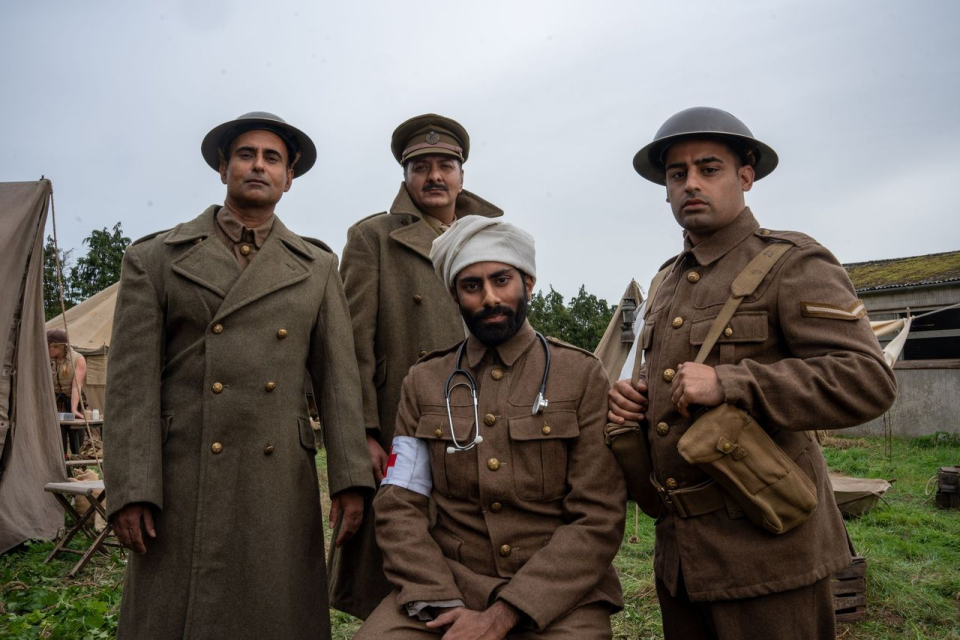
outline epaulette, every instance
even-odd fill
[[[558,339],[550,336],[546,336],[546,340],[550,343],[554,345],[580,352],[589,356],[597,360],[597,356],[593,353],[577,346]]]
[[[171,231],[173,229],[165,229],[149,234],[138,239],[131,243],[131,246],[139,244],[152,239],[164,233]]]
[[[799,247],[816,244],[816,240],[809,236],[801,232],[786,230],[772,230],[764,228],[760,228],[754,232],[754,235],[763,239],[778,241],[787,242]]]
[[[329,245],[318,239],[306,236],[300,236],[303,240],[329,253],[333,253],[333,251]]]
[[[452,352],[459,348],[463,341],[461,341],[447,347],[431,351],[419,358],[416,362],[417,364],[443,356]]]
[[[352,227],[356,227],[367,221],[381,216],[388,215],[389,212],[385,211],[382,212],[374,213],[359,220],[352,225]]]

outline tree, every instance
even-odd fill
[[[581,286],[577,296],[571,298],[569,303],[565,306],[563,296],[551,286],[549,293],[545,294],[539,291],[534,294],[529,305],[528,315],[531,325],[545,335],[554,337],[592,352],[598,344],[617,307],[609,305],[606,301],[586,292],[585,287]]]
[[[45,320],[49,320],[62,313],[57,274],[57,255],[58,251],[62,270],[64,307],[68,309],[75,305],[70,285],[68,266],[73,250],[58,250],[55,245],[53,238],[48,236],[43,255],[43,292]]]
[[[121,222],[118,222],[111,231],[106,228],[94,231],[82,242],[89,247],[87,255],[77,259],[76,266],[71,269],[71,285],[76,300],[81,301],[86,299],[119,281],[123,254],[131,240],[122,234]]]

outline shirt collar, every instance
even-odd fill
[[[536,333],[526,319],[523,325],[516,334],[504,343],[492,349],[498,354],[501,361],[507,366],[512,366],[521,355],[529,349],[536,339]],[[467,361],[469,366],[475,369],[490,348],[481,342],[471,333],[467,339]]]
[[[226,236],[236,243],[244,241],[248,241],[249,234],[245,234],[245,231],[253,231],[253,236],[252,244],[259,250],[269,235],[276,217],[274,214],[269,219],[261,225],[251,230],[247,229],[225,205],[219,211],[216,216],[217,223]]]
[[[699,264],[703,266],[708,265],[723,257],[758,229],[759,225],[749,208],[745,207],[735,219],[696,246],[692,245],[686,232],[684,234],[684,255],[691,252]]]

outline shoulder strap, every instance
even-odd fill
[[[660,286],[668,274],[672,267],[672,263],[659,271],[654,277],[651,283],[647,298],[647,305],[644,314],[645,319],[649,314],[655,297]]]
[[[731,285],[731,294],[711,326],[694,362],[700,364],[704,362],[743,299],[753,293],[765,277],[780,259],[794,245],[785,243],[773,243],[757,255],[751,261],[736,278]]]

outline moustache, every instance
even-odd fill
[[[507,306],[499,305],[499,306],[483,309],[472,316],[477,320],[481,320],[498,315],[503,315],[509,318],[515,315],[514,310]]]
[[[422,192],[435,191],[448,191],[448,189],[445,185],[438,183],[431,183],[423,186]]]

